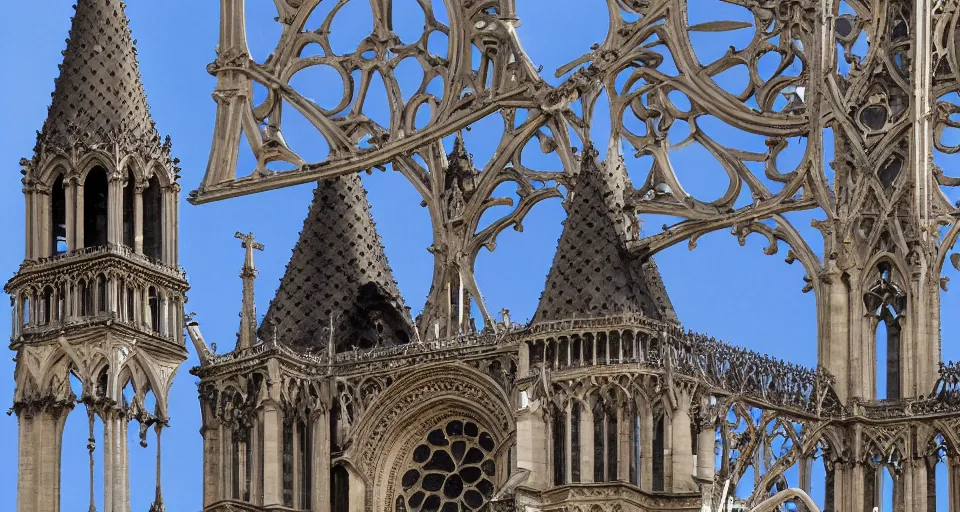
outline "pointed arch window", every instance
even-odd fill
[[[300,509],[307,510],[312,509],[312,480],[313,476],[312,463],[312,451],[313,436],[307,422],[301,419],[298,423],[299,448],[298,452],[300,472]]]
[[[42,294],[40,324],[43,325],[47,325],[51,322],[52,316],[51,312],[54,305],[53,301],[54,299],[54,292],[53,288],[48,286],[44,289]]]
[[[99,274],[96,279],[96,291],[97,295],[96,310],[97,313],[104,313],[107,309],[107,282],[106,278],[103,274]]]
[[[162,260],[163,244],[163,224],[162,191],[158,180],[155,175],[148,181],[148,185],[142,194],[143,212],[142,216],[143,228],[143,254],[156,260]]]
[[[554,471],[554,485],[562,485],[566,483],[566,462],[565,451],[566,427],[565,429],[566,418],[565,411],[554,405],[552,412],[552,416]]]
[[[64,187],[64,179],[61,174],[55,181],[51,190],[51,219],[52,225],[51,232],[51,251],[52,255],[62,254],[68,251],[67,241],[66,200],[66,191]]]
[[[150,325],[153,332],[159,333],[161,328],[160,307],[161,300],[156,288],[152,286],[148,288],[148,303],[150,314]]]
[[[864,296],[864,304],[868,312],[875,316],[876,323],[874,327],[876,339],[875,352],[876,357],[875,376],[875,397],[879,399],[899,399],[901,394],[900,385],[900,370],[902,315],[907,305],[907,294],[896,281],[893,275],[891,264],[887,262],[881,262],[877,267],[878,277],[876,282]]]
[[[571,409],[571,473],[570,480],[573,484],[581,482],[580,465],[581,456],[580,437],[581,407],[579,402],[573,402]]]
[[[108,186],[107,173],[103,168],[98,166],[90,170],[87,175],[84,184],[84,247],[90,248],[104,246],[108,244]]]
[[[594,432],[594,482],[605,482],[605,454],[604,450],[605,430],[605,418],[606,420],[604,400],[599,396],[593,408]]]
[[[330,481],[331,485],[330,493],[331,505],[330,512],[349,512],[350,508],[349,498],[350,492],[349,475],[346,469],[343,465],[338,464],[332,468]]]

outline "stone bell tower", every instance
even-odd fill
[[[161,139],[151,117],[138,70],[137,55],[122,0],[79,0],[46,122],[39,134],[33,158],[21,160],[26,211],[26,259],[5,288],[13,307],[12,349],[16,352],[14,412],[19,422],[18,512],[54,512],[60,509],[60,455],[63,442],[87,444],[90,455],[90,509],[95,510],[93,491],[95,451],[102,450],[104,512],[130,511],[127,433],[131,421],[137,421],[143,446],[151,427],[156,432],[157,472],[156,496],[151,511],[164,510],[160,487],[160,433],[168,423],[168,391],[178,367],[186,358],[183,330],[183,306],[188,285],[177,260],[178,159],[172,158],[170,141]],[[90,439],[62,439],[66,416],[81,403],[90,425]],[[103,439],[94,439],[95,419],[103,421]]]

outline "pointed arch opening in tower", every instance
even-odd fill
[[[63,175],[60,175],[55,181],[51,190],[51,220],[52,224],[50,233],[52,238],[51,243],[51,255],[55,255],[64,253],[68,251],[66,217],[66,194]]]
[[[148,304],[150,315],[150,324],[153,332],[159,333],[161,330],[161,298],[156,288],[151,285],[148,290]]]
[[[33,303],[32,297],[28,293],[24,293],[21,297],[20,305],[21,307],[20,316],[21,322],[23,326],[27,326],[30,324],[32,316],[31,315],[31,307]]]
[[[163,230],[162,193],[159,181],[155,175],[148,181],[148,185],[142,194],[143,213],[142,217],[143,227],[143,254],[158,261],[162,258],[163,244]]]
[[[83,242],[85,248],[100,247],[108,244],[108,183],[106,170],[99,166],[90,170],[84,183],[84,220],[83,224],[84,230]]]
[[[134,212],[135,208],[134,204],[135,198],[135,185],[136,179],[133,173],[128,169],[126,172],[125,181],[123,189],[122,206],[123,231],[122,240],[122,244],[127,247],[131,248],[135,247],[135,216]]]
[[[96,313],[104,313],[107,309],[107,280],[105,275],[102,273],[97,275],[96,280]]]
[[[906,295],[893,276],[891,265],[885,261],[877,265],[878,280],[865,295],[864,302],[868,311],[875,316],[875,338],[876,344],[875,391],[877,399],[895,400],[901,398],[900,381],[901,324],[902,314],[906,307]]]
[[[60,442],[61,449],[59,455],[61,468],[67,463],[80,463],[76,466],[86,466],[82,471],[59,471],[59,495],[55,498],[62,502],[59,510],[104,510],[104,453],[105,449],[103,420],[93,411],[93,407],[80,402],[73,411],[69,412],[63,420]],[[63,376],[68,380],[73,397],[83,397],[83,386],[82,381],[73,370]]]
[[[566,434],[565,430],[566,418],[565,411],[554,405],[552,412],[553,449],[554,467],[554,485],[558,486],[566,484],[566,476],[565,472],[566,466],[565,450]]]

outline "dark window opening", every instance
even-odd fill
[[[151,316],[151,327],[153,331],[159,333],[161,328],[160,307],[160,300],[157,291],[154,287],[150,287],[148,291],[148,303]]]
[[[631,450],[630,455],[630,465],[629,469],[630,473],[629,478],[631,483],[638,486],[640,485],[641,437],[641,419],[637,411],[636,402],[631,405],[631,420],[630,431],[631,437],[630,446]]]
[[[605,430],[604,426],[605,416],[605,412],[604,403],[602,398],[598,398],[593,410],[594,430],[594,482],[605,482],[604,473],[605,465],[604,448]]]
[[[43,292],[41,306],[42,308],[40,322],[41,325],[48,325],[51,321],[51,310],[53,306],[53,289],[49,287],[46,287]]]
[[[285,418],[282,431],[282,493],[284,506],[293,508],[294,476],[294,455],[293,444],[294,440],[293,431],[293,424]]]
[[[97,303],[96,305],[97,313],[102,313],[106,312],[107,306],[107,282],[104,275],[100,273],[97,277],[96,285],[97,287]]]
[[[136,320],[135,307],[135,292],[133,287],[127,287],[125,294],[125,319],[130,322],[134,322]]]
[[[84,186],[84,247],[98,247],[107,245],[108,241],[108,184],[106,172],[102,167],[96,167],[89,172],[86,178]]]
[[[331,512],[349,512],[349,476],[347,470],[341,465],[336,465],[331,472]]]
[[[867,463],[864,467],[863,476],[864,480],[863,484],[864,494],[864,512],[871,512],[874,508],[880,506],[876,490],[877,468]]]
[[[575,402],[572,406],[571,411],[571,482],[578,483],[581,481],[580,468],[581,455],[580,440],[580,427],[581,415],[580,404]]]
[[[825,463],[825,478],[824,501],[824,505],[823,512],[835,512],[834,497],[835,475],[833,465]]]
[[[23,325],[27,325],[30,323],[31,315],[31,301],[30,296],[24,295],[21,300],[21,319]]]
[[[90,301],[90,292],[89,287],[85,280],[80,280],[77,286],[77,290],[79,301],[79,316],[85,316],[91,313]]]
[[[306,422],[300,421],[298,425],[299,437],[299,446],[300,468],[301,479],[300,488],[300,509],[309,510],[312,508],[311,500],[312,488],[312,448],[313,436]]]
[[[163,242],[162,201],[162,192],[157,178],[153,176],[148,183],[148,187],[142,192],[143,212],[143,254],[151,258],[158,260],[162,259]]]
[[[619,478],[618,469],[618,449],[619,445],[618,440],[618,420],[619,420],[616,402],[612,402],[607,407],[607,439],[606,444],[607,466],[607,481],[613,482]]]
[[[565,451],[565,424],[566,420],[564,411],[555,406],[553,407],[553,421],[552,423],[553,437],[554,475],[554,485],[563,485],[565,482],[565,468],[566,464]]]
[[[664,464],[665,434],[665,424],[663,414],[657,417],[654,430],[654,435],[652,453],[653,459],[652,463],[653,475],[653,491],[665,491]]]
[[[67,240],[66,211],[66,193],[63,176],[59,176],[54,183],[51,192],[52,211],[51,213],[52,227],[51,231],[52,239],[52,255],[64,253],[68,251]]]

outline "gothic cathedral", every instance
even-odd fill
[[[66,414],[82,403],[90,422],[91,512],[95,450],[103,450],[104,512],[130,512],[127,430],[156,431],[157,480],[152,512],[162,510],[160,439],[169,417],[169,390],[190,339],[201,363],[189,372],[199,380],[204,512],[657,512],[960,512],[960,366],[941,362],[940,299],[942,269],[960,232],[960,210],[941,189],[960,185],[933,163],[933,149],[960,152],[933,139],[956,123],[960,107],[937,100],[960,89],[956,40],[960,19],[959,0],[781,0],[733,2],[754,21],[688,22],[695,0],[610,0],[608,37],[556,74],[560,85],[550,86],[522,48],[515,0],[415,1],[425,20],[420,42],[406,45],[393,31],[400,18],[392,0],[363,0],[374,12],[374,33],[348,54],[335,54],[327,35],[341,0],[315,31],[304,28],[322,0],[275,0],[284,35],[266,62],[256,62],[247,49],[244,0],[221,0],[220,45],[208,71],[217,77],[217,122],[207,174],[187,201],[198,204],[300,183],[316,187],[302,230],[275,295],[260,316],[255,305],[256,255],[267,249],[250,233],[236,233],[245,252],[240,329],[233,350],[217,354],[184,309],[188,284],[178,261],[179,165],[151,119],[122,0],[79,0],[49,114],[31,159],[22,161],[27,223],[25,260],[5,289],[12,300],[16,390],[13,409],[19,423],[18,512],[58,512],[61,441]],[[816,294],[819,368],[805,368],[683,329],[653,256],[664,249],[720,229],[766,238],[768,255],[789,244],[786,261],[804,266],[806,291]],[[489,311],[474,270],[478,252],[495,249],[500,232],[521,228],[525,214],[542,200],[562,198],[566,219],[535,315],[526,323]],[[388,166],[412,182],[432,220],[433,285],[420,314],[412,315],[393,276],[359,173]],[[698,144],[721,163],[731,186],[710,203],[687,194],[671,162],[671,130],[688,129],[680,145]],[[393,72],[403,57],[425,68],[425,82],[412,97],[391,96],[390,127],[362,113],[374,69],[395,86]],[[344,104],[326,111],[291,87],[290,76],[314,65],[334,66],[345,81]],[[298,109],[330,144],[329,160],[309,164],[283,138],[282,108]],[[689,33],[743,30],[756,31],[750,43],[707,64],[699,61]],[[489,162],[475,163],[462,130],[488,116],[503,117],[503,139]],[[709,118],[763,138],[759,152],[727,147],[710,136]],[[612,111],[611,140],[594,143],[592,114],[599,95],[607,95]],[[750,86],[738,96],[716,85],[714,76],[737,66],[749,67]],[[818,208],[826,217],[813,222],[822,256],[786,214]],[[631,181],[625,144],[654,162],[644,183]],[[537,170],[520,162],[526,146],[557,157],[559,171]],[[237,177],[238,147],[245,136],[258,164],[252,175]],[[642,237],[641,213],[681,218],[654,235]],[[797,139],[808,145],[796,170],[778,168]],[[783,62],[763,79],[757,63],[771,53]],[[493,205],[516,209],[486,225],[479,221]],[[517,202],[493,195],[505,183],[517,186]],[[252,87],[266,84],[272,93],[255,106]],[[94,440],[94,419],[103,423],[103,441]],[[424,43],[441,32],[447,48]],[[870,51],[857,56],[861,32]]]

